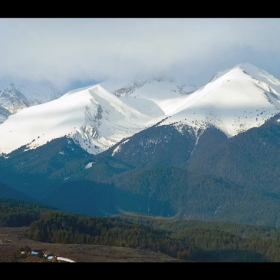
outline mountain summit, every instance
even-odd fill
[[[37,147],[45,144],[53,139],[59,138],[65,136],[72,138],[83,148],[87,151],[94,154],[99,153],[119,141],[124,137],[128,137],[142,129],[145,128],[145,122],[151,121],[151,117],[142,114],[124,103],[116,96],[109,92],[99,85],[93,86],[71,91],[57,99],[46,103],[26,108],[15,114],[10,116],[4,123],[0,125],[0,132],[3,136],[0,141],[0,151],[3,153],[8,153],[26,144],[28,149]]]
[[[179,84],[165,79],[136,80],[114,88],[107,82],[71,91],[56,99],[39,105],[25,108],[18,112],[11,115],[0,126],[1,137],[0,142],[0,153],[7,154],[20,147],[26,145],[26,149],[32,149],[45,144],[53,139],[65,136],[72,138],[78,145],[91,154],[101,153],[120,141],[156,124],[165,125],[174,125],[179,130],[186,125],[192,127],[197,131],[213,125],[230,137],[236,135],[251,128],[260,126],[268,119],[280,112],[280,81],[265,71],[247,63],[243,63],[225,71],[217,73],[209,83],[198,89],[192,86]]]
[[[257,127],[261,125],[268,119],[280,112],[280,81],[265,71],[258,68],[250,64],[244,63],[226,71],[218,73],[210,82],[185,98],[178,109],[174,111],[171,117],[161,123],[164,125],[174,123],[186,124],[197,129],[210,126],[214,126],[221,130],[229,137],[236,135],[253,127]]]

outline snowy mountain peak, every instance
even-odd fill
[[[26,144],[29,149],[35,148],[44,144],[53,139],[65,136],[71,137],[77,143],[88,152],[96,154],[101,152],[125,137],[130,136],[146,127],[146,123],[151,120],[151,117],[144,115],[121,101],[118,97],[109,92],[99,85],[94,86],[72,91],[55,100],[38,105],[26,108],[15,114],[10,116],[5,122],[0,125],[0,134],[4,136],[0,140],[0,153],[8,153]]]
[[[230,137],[254,127],[262,125],[267,119],[280,112],[280,81],[265,71],[248,63],[242,63],[228,70],[217,73],[209,83],[198,89],[194,86],[179,84],[174,81],[166,79],[156,79],[127,81],[122,84],[110,81],[70,91],[57,99],[37,105],[22,109],[8,117],[9,113],[4,107],[0,107],[0,113],[9,118],[0,125],[0,153],[7,154],[25,144],[29,150],[45,144],[53,139],[66,136],[71,138],[86,151],[93,154],[98,154],[124,139],[129,137],[142,130],[156,124],[163,125],[175,125],[179,130],[185,125],[191,126],[196,131],[212,126],[216,127]],[[9,97],[20,97],[24,99],[17,91],[11,91]],[[6,94],[0,96],[5,98]]]
[[[233,136],[250,128],[259,126],[264,123],[267,119],[280,112],[280,81],[268,73],[250,64],[240,64],[228,70],[218,73],[213,80],[203,87],[186,97],[182,104],[170,118],[161,124],[165,124],[175,122],[184,122],[190,125],[198,128],[206,124],[215,126],[224,132],[229,137]]]
[[[9,86],[2,90],[0,90],[0,105],[3,107],[12,114],[16,113],[22,109],[27,107],[31,105],[31,102],[27,99],[25,95],[20,92],[16,86],[13,83]]]
[[[280,80],[275,77],[264,70],[261,69],[249,63],[242,63],[238,64],[232,68],[219,72],[214,76],[210,82],[213,82],[218,79],[225,75],[228,75],[232,73],[237,73],[238,71],[242,72],[246,75],[250,76],[251,78],[256,80],[267,84],[279,92],[280,90],[279,86],[280,82]]]
[[[123,81],[123,83],[122,84],[118,83],[113,79],[111,79],[107,81],[101,83],[101,85],[109,91],[120,97],[126,96],[132,94],[143,87],[147,87],[147,85],[151,84],[158,85],[162,84],[166,86],[168,84],[173,86],[174,87],[173,92],[177,91],[181,94],[187,94],[195,90],[196,86],[187,85],[183,84],[177,82],[172,79],[162,78],[158,78],[142,79],[138,78],[133,80],[127,81]]]
[[[4,122],[10,114],[14,114],[25,108],[53,100],[62,95],[56,92],[48,85],[39,85],[27,83],[22,82],[23,85],[12,83],[7,86],[2,85],[2,89],[0,89],[0,123]]]

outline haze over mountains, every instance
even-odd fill
[[[73,90],[55,99],[37,104],[30,102],[28,97],[16,91],[12,92],[23,105],[12,112],[7,105],[8,97],[0,104],[4,109],[2,116],[4,120],[0,127],[0,167],[2,171],[0,175],[0,182],[35,199],[59,208],[75,212],[98,215],[111,215],[123,211],[140,212],[166,216],[176,215],[181,218],[189,218],[234,221],[270,225],[280,224],[280,190],[278,186],[280,156],[279,152],[280,134],[279,116],[280,110],[280,81],[265,71],[247,63],[243,63],[216,74],[210,82],[201,87],[182,84],[166,79],[133,80],[120,84],[113,80],[83,88]]]

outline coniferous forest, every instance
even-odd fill
[[[75,244],[86,244],[125,247],[164,253],[182,261],[193,262],[280,262],[280,230],[272,227],[210,221],[180,220],[175,218],[157,217],[149,215],[125,214],[107,217],[102,217],[74,214],[30,202],[8,199],[0,199],[0,227],[15,227],[28,226],[26,236],[32,240],[52,243]]]

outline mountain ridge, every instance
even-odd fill
[[[280,111],[280,81],[268,73],[250,64],[246,63],[236,66],[226,71],[218,73],[215,78],[204,86],[192,91],[182,93],[181,87],[168,80],[161,79],[145,81],[137,81],[131,90],[131,83],[118,89],[124,90],[122,94],[117,94],[118,90],[113,93],[107,90],[100,84],[73,90],[54,100],[30,107],[11,115],[4,123],[0,124],[0,133],[5,136],[0,141],[0,153],[6,154],[23,145],[34,148],[58,137],[68,136],[74,139],[84,149],[93,154],[102,152],[123,139],[129,137],[138,132],[159,122],[163,125],[176,124],[177,128],[183,125],[191,126],[197,129],[213,125],[224,132],[229,138],[252,127],[260,126],[266,120]],[[26,123],[32,124],[22,130],[24,118]],[[20,135],[24,135],[25,139],[14,134],[17,130]],[[189,90],[195,87],[185,86]],[[83,106],[80,100],[84,100]]]
[[[121,212],[139,212],[153,215],[174,216],[185,219],[219,220],[275,226],[280,223],[280,191],[278,185],[278,179],[280,175],[279,162],[280,124],[278,81],[255,66],[242,64],[218,75],[209,83],[191,93],[182,94],[173,82],[168,80],[154,80],[124,92],[119,97],[99,84],[70,91],[61,97],[48,103],[23,109],[18,113],[11,115],[0,127],[3,136],[0,143],[11,143],[30,131],[22,129],[20,134],[14,134],[7,129],[18,129],[18,122],[13,128],[8,124],[14,119],[20,120],[28,125],[35,124],[42,130],[49,126],[51,133],[55,127],[58,133],[40,143],[42,135],[34,134],[29,137],[35,141],[14,145],[18,148],[0,156],[0,182],[45,203],[68,211],[89,213],[93,215],[115,214]],[[10,139],[2,132],[5,125]],[[89,149],[88,145],[97,145],[93,149]],[[61,132],[60,126],[68,128]]]

